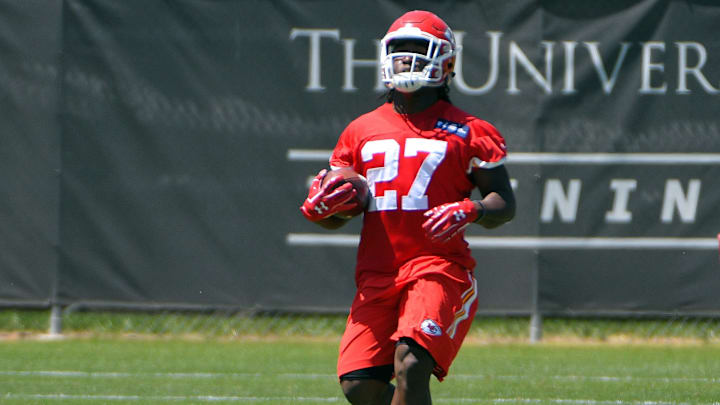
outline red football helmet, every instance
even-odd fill
[[[449,81],[452,76],[457,50],[453,33],[447,24],[435,14],[425,11],[416,10],[404,14],[391,25],[387,33],[381,41],[381,54],[383,81],[387,86],[406,93],[413,92],[424,86],[438,87]],[[404,60],[404,63],[395,63],[399,60]]]

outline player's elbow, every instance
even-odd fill
[[[509,222],[515,217],[516,211],[516,204],[514,198],[511,198],[510,201],[506,201],[506,205],[503,218],[504,222],[503,223]]]
[[[480,223],[480,225],[487,229],[493,229],[498,227],[508,222],[513,218],[511,217],[497,217],[495,218],[488,218],[484,220]]]
[[[504,206],[500,209],[496,210],[490,215],[485,216],[480,223],[483,227],[487,229],[491,229],[496,228],[506,223],[511,221],[515,216],[516,212],[516,205],[513,196],[508,197],[510,198],[504,198]]]

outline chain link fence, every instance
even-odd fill
[[[312,339],[339,340],[345,326],[346,314],[338,314],[242,311],[231,310],[199,311],[130,311],[81,309],[66,311],[61,314],[61,325],[55,325],[52,332],[52,311],[6,309],[0,311],[0,332],[6,336],[27,337],[42,335],[67,336],[103,336],[196,339]],[[468,342],[477,344],[550,342],[569,343],[630,343],[699,344],[720,343],[720,318],[716,316],[691,316],[679,315],[653,316],[624,315],[620,317],[549,317],[542,320],[540,334],[534,339],[531,330],[531,318],[526,316],[498,316],[478,315],[467,337]]]

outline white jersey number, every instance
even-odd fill
[[[385,190],[384,196],[376,196],[376,183],[389,182],[397,177],[400,160],[400,144],[392,139],[368,141],[362,148],[361,153],[363,161],[367,162],[373,159],[374,155],[382,153],[384,157],[384,163],[382,167],[367,169],[367,179],[371,197],[368,211],[398,210],[397,190]],[[428,154],[421,165],[407,194],[402,196],[401,203],[401,210],[428,210],[428,201],[425,193],[435,171],[444,158],[447,147],[447,142],[438,140],[419,138],[408,138],[405,143],[404,158],[416,158],[419,152],[427,152]]]

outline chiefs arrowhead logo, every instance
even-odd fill
[[[427,319],[422,322],[420,326],[422,331],[426,334],[427,334],[431,336],[438,336],[442,335],[442,329],[438,326],[436,322],[431,319]]]

